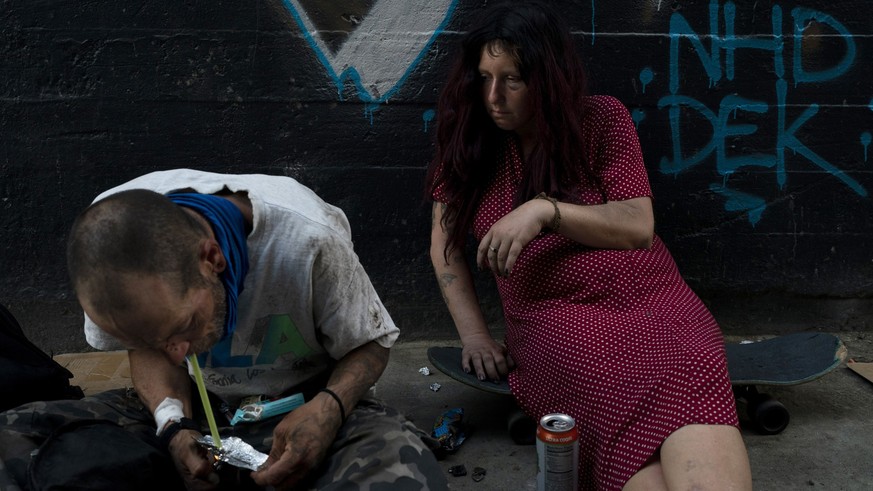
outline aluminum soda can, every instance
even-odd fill
[[[579,434],[573,418],[565,414],[556,413],[546,415],[541,418],[537,430],[537,437],[536,442],[538,463],[537,480],[537,491],[577,491],[578,485]]]

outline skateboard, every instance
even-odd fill
[[[478,379],[474,373],[465,373],[462,368],[462,347],[430,347],[427,351],[429,361],[441,372],[453,379],[480,390],[508,397],[507,403],[513,406],[507,418],[507,425],[510,436],[516,444],[525,445],[535,444],[536,423],[530,418],[516,405],[507,381],[504,379],[498,382],[488,380],[482,381]]]
[[[836,368],[846,359],[847,349],[840,339],[830,334],[809,332],[783,335],[751,343],[727,343],[726,348],[729,374],[737,402],[745,402],[747,415],[754,429],[762,434],[771,435],[781,433],[789,424],[790,414],[783,404],[769,395],[758,391],[758,387],[771,386],[788,386],[806,383],[822,377]]]
[[[758,391],[757,387],[770,386],[791,386],[813,381],[827,374],[841,364],[847,356],[846,346],[835,336],[823,333],[795,333],[751,343],[727,343],[726,348],[729,375],[737,401],[745,402],[747,414],[755,430],[763,434],[778,434],[788,426],[790,414],[784,405],[769,395]],[[512,396],[508,384],[505,379],[497,383],[490,381],[481,381],[472,373],[464,372],[461,365],[462,347],[430,347],[427,351],[429,361],[441,372],[455,380],[480,390],[503,395]],[[535,422],[518,409],[509,415],[508,427],[513,441],[520,444],[534,444]]]

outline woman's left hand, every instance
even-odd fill
[[[480,241],[477,253],[477,263],[480,269],[490,268],[496,275],[508,277],[516,260],[525,246],[534,238],[551,219],[555,209],[548,200],[534,199],[523,204],[503,217],[494,224]]]

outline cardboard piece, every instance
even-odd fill
[[[114,351],[82,353],[74,353],[57,355],[53,358],[60,364],[69,370],[74,376],[70,384],[79,386],[86,396],[111,389],[132,387],[128,355],[126,350]]]
[[[869,381],[873,383],[873,363],[862,363],[851,361],[847,362],[847,367],[854,371]]]

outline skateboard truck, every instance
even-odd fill
[[[746,413],[754,428],[759,433],[765,435],[774,435],[782,432],[788,425],[790,421],[790,414],[786,407],[780,402],[768,394],[758,392],[756,386],[736,386],[733,390],[737,401],[746,401]]]
[[[847,349],[840,339],[831,334],[816,332],[798,332],[754,342],[731,343],[725,344],[728,368],[735,399],[746,404],[746,412],[753,428],[761,434],[772,435],[780,433],[788,426],[790,419],[788,408],[766,393],[759,392],[756,388],[766,386],[781,387],[797,385],[817,380],[834,370],[846,359]]]

